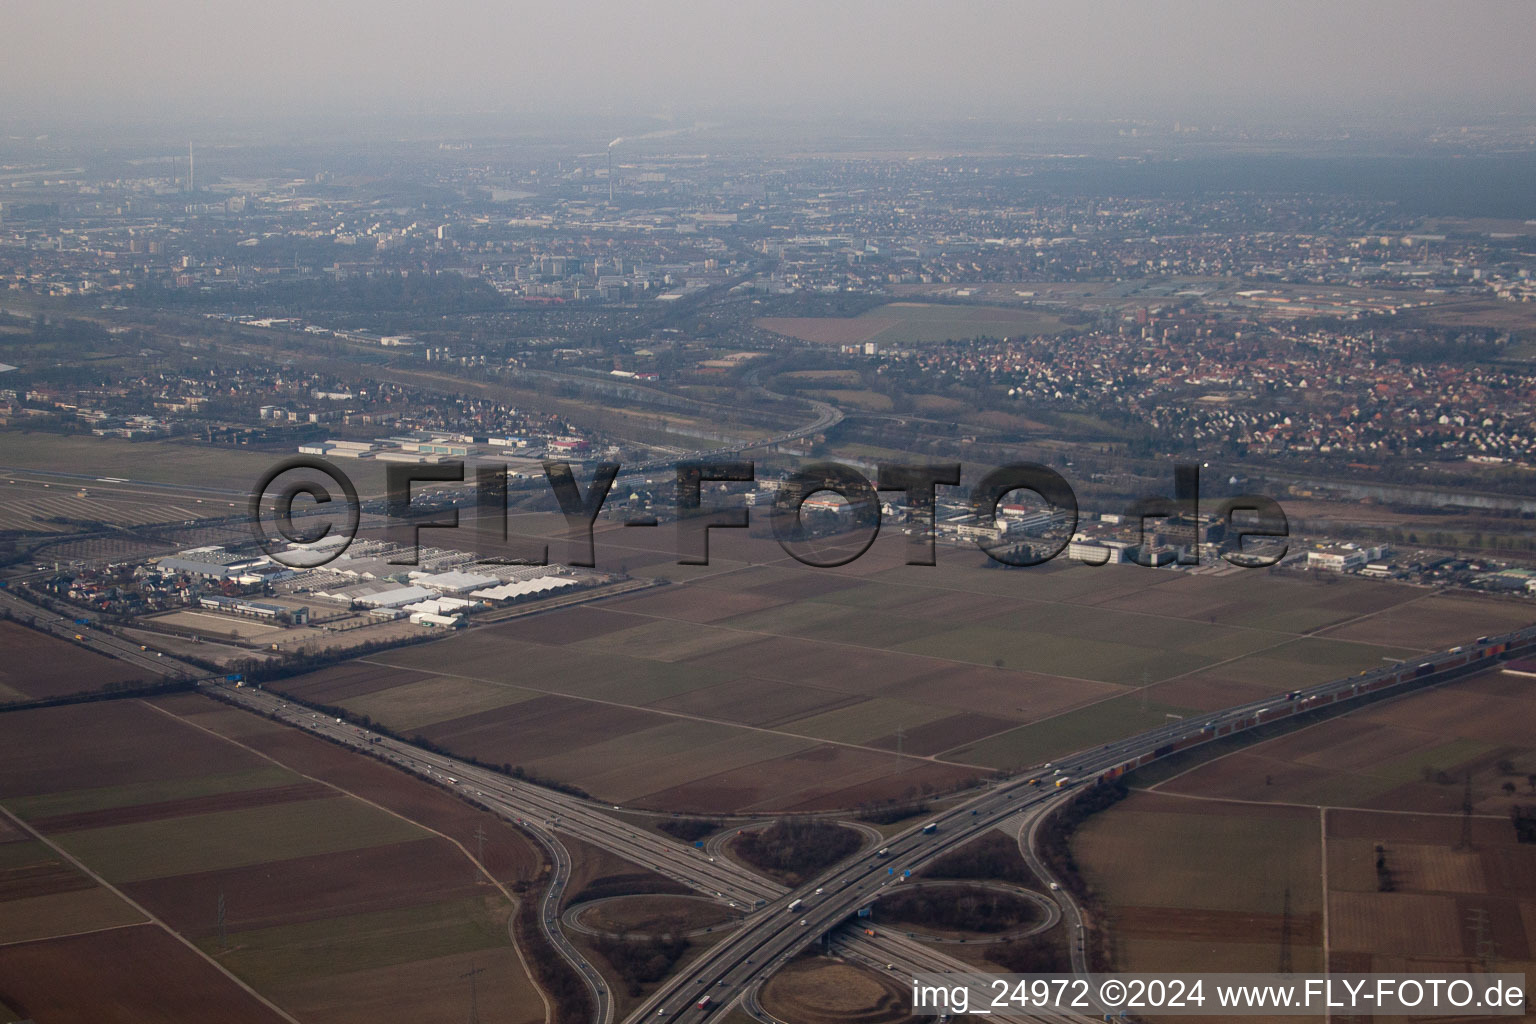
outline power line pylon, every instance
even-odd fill
[[[481,1024],[478,1015],[478,1003],[476,977],[479,973],[484,973],[485,969],[477,967],[472,965],[469,971],[459,977],[469,979],[471,991],[471,1001],[468,1019],[468,1024]]]
[[[486,838],[483,825],[478,825],[474,834],[477,844],[476,866],[474,880],[477,885],[483,882],[483,874],[488,874],[488,869],[484,869],[485,862],[484,855],[484,846]]]
[[[1280,941],[1280,952],[1278,973],[1285,974],[1293,974],[1291,889],[1288,885],[1284,891],[1283,910]]]
[[[1466,776],[1462,808],[1462,825],[1460,839],[1457,846],[1458,850],[1472,850],[1472,816],[1473,806],[1471,788],[1471,775],[1469,771]]]

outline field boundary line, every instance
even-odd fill
[[[1319,806],[1321,888],[1322,963],[1322,972],[1326,980],[1330,974],[1330,928],[1329,905],[1330,892],[1329,881],[1327,831],[1327,807]],[[1324,1024],[1331,1024],[1331,999],[1325,1005]]]
[[[184,936],[170,927],[161,919],[42,833],[36,830],[0,803],[0,813],[99,884],[113,893],[146,917],[146,921],[136,927],[156,926],[208,963],[243,991],[290,1024],[302,1024],[299,1020],[256,990]]]
[[[432,675],[448,678],[457,678],[499,686],[526,690],[537,693],[679,719],[767,734],[814,744],[840,746],[899,759],[933,763],[991,773],[995,768],[964,762],[945,760],[935,755],[914,755],[850,742],[822,738],[669,710],[591,697],[574,695],[555,690],[542,689],[524,682],[514,683],[453,671],[416,669],[414,671],[430,671]],[[411,670],[409,666],[398,665],[368,657],[360,657],[351,661],[396,670]]]
[[[1167,798],[1267,807],[1279,807],[1310,810],[1315,809],[1370,814],[1416,817],[1464,818],[1463,812],[1447,812],[1417,811],[1291,802],[1287,801],[1268,801],[1160,791],[1144,787],[1129,787],[1131,791]],[[1473,819],[1507,821],[1507,815],[1483,814],[1472,814]]]
[[[1074,708],[1067,709],[1023,725],[1034,726],[1130,695],[1151,694],[1154,689],[1167,683],[1205,672],[1251,657],[1257,656],[1302,639],[1334,639],[1322,636],[1318,629],[1296,634],[1284,634],[1285,638],[1273,644],[1229,658],[1222,659],[1200,667],[1173,674],[1141,686],[1122,685],[1124,692],[1105,696]],[[1388,611],[1400,608],[1433,595],[1439,591],[1429,591],[1411,597],[1399,603],[1341,621],[1326,628],[1338,628]],[[1013,731],[1021,726],[1015,726],[948,749],[957,749],[978,744]],[[1383,644],[1366,643],[1362,646],[1391,647]],[[1074,679],[1079,677],[1052,676],[1052,678]],[[1103,679],[1086,681],[1104,683]],[[939,751],[937,756],[941,756],[948,751]],[[1335,642],[1350,643],[1356,642],[1341,640]],[[1193,621],[1188,619],[1178,619],[1186,622]]]
[[[325,786],[443,839],[453,845],[511,904],[514,917],[521,905],[521,900],[479,862],[459,840],[334,783],[305,773],[251,746],[145,701],[139,702],[159,713],[247,751],[301,777]],[[553,1020],[553,1007],[542,987],[535,978],[510,926],[508,934],[515,952],[533,988],[544,1002],[546,1024]]]
[[[47,936],[41,936],[28,939],[22,939],[0,942],[0,948],[5,948],[39,942],[45,942],[96,934],[124,929],[149,926],[152,922],[148,920],[139,921],[87,929]]]

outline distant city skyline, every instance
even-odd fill
[[[1458,5],[1398,0],[1241,5],[1195,0],[1158,4],[920,4],[911,2],[675,4],[664,5],[455,3],[382,7],[346,0],[317,6],[281,0],[256,8],[165,0],[106,6],[15,0],[4,5],[0,95],[8,120],[70,125],[318,117],[339,114],[425,116],[495,112],[541,116],[678,115],[730,110],[802,117],[853,115],[1025,119],[1045,116],[1343,120],[1370,115],[1477,118],[1522,113],[1536,96],[1536,68],[1529,59],[1536,19],[1523,1]]]

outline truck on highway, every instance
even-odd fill
[[[877,851],[877,857],[884,857],[888,856],[889,852],[889,847],[883,847]]]
[[[1070,778],[1063,776],[1055,780],[1055,788],[1061,788],[1069,784]]]
[[[696,1005],[697,1009],[708,1011],[712,1005],[712,1000],[710,996],[705,996],[700,999]]]
[[[797,898],[788,905],[788,911],[792,913],[796,911],[802,907],[804,903],[804,899]]]
[[[923,826],[921,830],[922,834],[928,835],[936,833],[938,829],[938,823],[936,822],[930,822]]]

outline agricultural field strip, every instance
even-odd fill
[[[188,939],[169,927],[165,922],[75,857],[0,804],[0,813],[16,827],[46,845],[56,854],[102,887],[115,895],[145,917],[148,922],[158,927],[184,946],[257,1001],[290,1024],[301,1024],[298,1020],[242,980]]]
[[[484,796],[506,803],[514,816],[562,818],[557,828],[633,861],[639,851],[654,858],[646,866],[669,868],[677,880],[713,895],[719,890],[740,899],[776,898],[784,888],[732,864],[704,862],[693,848],[664,839],[644,829],[613,818],[584,801],[461,762],[449,756],[435,754],[386,738],[376,745],[398,753],[396,764],[420,776],[422,767],[439,773],[450,771],[462,782],[484,787]],[[300,727],[305,719],[283,717],[280,700],[259,690],[224,691],[222,697],[248,709]],[[339,732],[335,738],[354,747],[360,746],[355,738]]]
[[[473,855],[462,842],[423,823],[415,821],[391,809],[333,783],[307,774],[283,764],[277,759],[251,746],[145,701],[138,702],[181,724],[192,727],[221,741],[243,749],[285,771],[324,786],[447,841],[455,848],[499,891],[516,913],[520,900],[480,862]],[[530,980],[534,977],[523,950],[517,940],[509,920],[509,936],[522,968]],[[534,984],[549,1013],[553,1012],[547,997],[540,985]],[[178,939],[190,945],[188,941],[177,935]]]
[[[756,636],[763,639],[788,639],[857,651],[877,651],[885,653],[895,653],[905,657],[930,661],[945,665],[966,664],[979,664],[911,650],[895,649],[845,640],[832,639],[821,637],[807,637],[791,633],[780,633],[731,625],[727,623],[709,623],[707,628],[731,631]],[[648,617],[662,621],[696,627],[700,624],[672,616],[625,609],[610,609],[625,614]],[[1063,681],[1102,684],[1104,680],[1055,674],[1051,673],[1052,677]],[[1274,647],[1296,639],[1295,635],[1287,635]],[[1212,668],[1224,662],[1216,662],[1199,667],[1196,671]],[[801,681],[799,685],[811,686],[818,689],[810,681]]]
[[[837,746],[917,761],[925,761],[982,771],[991,771],[987,767],[955,761],[945,761],[933,755],[897,754],[893,751],[856,743],[834,740],[694,714],[586,696],[576,696],[561,690],[542,688],[530,685],[525,681],[514,684],[501,680],[440,669],[435,674],[450,678],[459,678],[486,684],[534,691],[541,694],[648,713],[681,720],[686,720],[731,729],[767,734],[814,744]],[[392,669],[401,667],[372,657],[363,657],[355,661]]]
[[[262,768],[206,774],[194,778],[139,782],[118,786],[77,789],[10,798],[5,801],[12,810],[30,820],[47,818],[201,797],[225,795],[289,785],[295,781],[296,776],[286,769],[277,770]]]
[[[482,865],[459,840],[334,783],[287,766],[277,759],[238,740],[212,730],[189,719],[175,714],[142,699],[140,703],[180,724],[196,729],[220,741],[240,748],[298,777],[330,789],[341,795],[373,808],[391,817],[443,839],[451,844],[512,903],[516,903],[515,896]]]
[[[756,898],[774,900],[784,893],[784,888],[729,861],[715,862],[703,861],[692,848],[669,841],[646,831],[616,820],[578,800],[525,783],[519,783],[484,769],[409,748],[411,756],[424,765],[436,765],[440,771],[452,770],[461,782],[473,781],[489,790],[482,795],[496,805],[505,801],[503,814],[531,816],[526,807],[533,806],[536,813],[563,819],[554,827],[634,861],[638,851],[650,854],[648,859],[637,861],[709,895],[721,895],[750,903]],[[281,704],[272,696],[245,690],[228,694],[243,699],[247,707],[258,707],[262,699],[271,704]]]
[[[1230,623],[1221,624],[1227,630],[1271,634],[1292,640],[1304,637],[1326,637],[1327,633],[1379,613],[1398,608],[1425,598],[1439,595],[1439,591],[1425,591],[1368,613],[1298,632],[1261,626]],[[787,554],[762,561],[731,565],[715,571],[690,575],[683,584],[696,584],[702,580],[759,569],[789,568],[805,571],[803,565]],[[883,575],[877,580],[881,586],[973,596],[976,591],[960,586],[935,582],[913,583]],[[1095,607],[1091,603],[1067,597],[1035,597],[1023,592],[1009,595],[1009,599],[1027,605]],[[612,548],[640,555],[656,555],[658,548],[623,543],[613,539],[616,532],[606,531],[599,540],[602,549]],[[1122,610],[1124,614],[1185,625],[1200,622],[1196,617],[1142,610]],[[813,570],[816,574],[867,584],[871,577],[835,568]],[[611,610],[669,620],[677,617],[657,614],[633,609],[616,602]],[[546,534],[532,534],[533,539],[564,541],[562,533],[556,531]],[[1392,649],[1395,645],[1373,641],[1348,641],[1352,643]],[[791,635],[764,631],[764,635],[773,637]],[[714,623],[709,624],[718,628],[737,628]],[[699,624],[685,619],[677,620],[692,625]],[[1170,576],[1167,582],[1173,582],[1179,576]],[[849,644],[859,649],[867,645]]]
[[[452,758],[412,750],[406,757],[404,744],[392,744],[391,748],[397,751],[398,759],[407,765],[418,764],[427,768],[430,775],[433,765],[439,770],[449,770],[478,779],[487,779],[492,787],[505,790],[512,789],[515,797],[516,787],[508,785],[507,780],[497,777],[484,769],[470,768]],[[264,703],[268,708],[277,703],[275,698],[267,694],[259,694],[246,691],[227,690],[230,699],[250,707],[260,707]],[[1139,735],[1135,740],[1139,743],[1149,744],[1163,740],[1171,731],[1166,727]],[[1223,714],[1230,716],[1252,713],[1262,701],[1257,701],[1227,709]],[[1128,755],[1123,745],[1106,757],[1105,764],[1111,764],[1122,760]],[[285,716],[280,712],[273,712],[280,719],[286,718],[301,725],[307,724],[296,711]],[[1318,689],[1339,688],[1350,681],[1336,681],[1320,685]],[[586,804],[568,799],[564,802],[583,809]],[[329,723],[321,722],[318,727],[332,733]],[[356,745],[356,740],[348,735],[342,741]],[[766,920],[760,927],[776,927]],[[652,997],[651,1003],[663,994],[659,992]],[[674,987],[682,982],[682,977],[674,980]],[[953,838],[958,838],[966,833],[962,830]],[[738,944],[727,939],[727,946]],[[1094,756],[1106,756],[1096,750]],[[458,780],[454,780],[456,785],[465,784]],[[979,799],[993,799],[990,795]],[[1441,671],[1455,671],[1453,668]],[[346,734],[336,732],[340,737]],[[639,1012],[648,1012],[648,1008]],[[782,928],[782,921],[777,927]],[[788,934],[794,934],[792,929]]]
[[[0,942],[0,949],[10,946],[72,938],[131,928],[143,927],[154,922],[146,920],[119,923],[43,936]]]
[[[524,682],[518,688],[548,694],[722,726],[744,729],[887,754],[888,750],[851,742],[825,739],[819,736],[795,732],[791,729],[754,726],[728,720],[664,709],[649,705],[638,705],[586,696],[577,696],[560,691],[531,686]],[[1273,644],[1165,677],[1159,683],[1206,671],[1283,646],[1311,633],[1296,634],[1253,627],[1239,626],[1230,628],[1270,634],[1280,638]],[[676,616],[653,613],[630,607],[610,609],[615,613],[693,627],[699,624]],[[899,756],[955,766],[988,770],[981,766],[943,757],[944,750],[932,755],[917,755],[905,753]],[[1034,725],[1119,697],[1124,693],[1115,693],[1028,723]],[[715,623],[710,628],[734,631],[764,638],[782,638],[785,634]],[[882,650],[886,649],[845,641],[799,638],[808,643],[825,644],[859,650]],[[456,677],[492,685],[510,686],[503,681],[461,673],[440,672],[441,675]],[[1011,726],[995,733],[974,738],[952,749],[973,746],[991,738],[1011,731],[1018,726]],[[905,657],[920,658],[944,664],[956,664],[951,659],[913,652],[901,652]],[[1152,613],[1126,613],[1189,623],[1191,619]],[[1344,625],[1389,610],[1384,608],[1334,624],[1330,628]],[[1387,608],[1397,608],[1430,595],[1420,593]],[[1103,681],[1066,676],[1052,676],[1063,680],[1099,683]],[[364,658],[358,660],[385,667],[396,667],[386,661]],[[723,570],[718,575],[741,571],[749,565]],[[960,587],[942,587],[936,588],[966,594]],[[1056,606],[1062,602],[1025,599]],[[801,683],[816,688],[812,682]]]
[[[1446,816],[1460,818],[1463,812],[1441,812],[1397,810],[1281,801],[1260,801],[1177,792],[1161,788],[1190,774],[1204,769],[1236,755],[1253,756],[1271,741],[1267,740],[1256,744],[1241,746],[1210,759],[1201,761],[1147,787],[1132,788],[1166,797],[1233,803],[1248,803],[1267,806],[1305,808],[1321,807],[1326,810],[1358,810],[1372,813],[1411,816]],[[1290,739],[1319,728],[1336,724],[1340,721],[1368,710],[1374,711],[1413,698],[1415,693],[1394,694],[1375,704],[1357,708],[1307,724],[1278,738]],[[1491,818],[1506,821],[1506,815],[1471,814],[1472,818]]]
[[[1305,636],[1315,635],[1315,632],[1302,634],[1285,634],[1285,639],[1263,648],[1169,676],[1157,681],[1154,685],[1159,685],[1246,659],[1283,646]],[[1333,625],[1340,626],[1370,618],[1386,611],[1400,608],[1405,605],[1433,596],[1435,592],[1429,591],[1415,596],[1403,602],[1347,619]],[[1078,707],[1046,716],[1028,724],[1033,727],[1120,697],[1125,694],[1112,694]],[[996,736],[1002,736],[1018,727],[1011,727],[987,736],[980,737],[960,746],[972,747]],[[1130,692],[1140,692],[1144,687],[1134,687]],[[936,757],[941,757],[946,751],[941,751]],[[1421,652],[1427,653],[1428,649],[1420,648]]]
[[[1273,644],[1164,677],[1157,682],[1164,683],[1263,654],[1301,638],[1318,635],[1324,629],[1337,629],[1407,605],[1434,595],[1434,591],[1424,591],[1390,605],[1301,633],[1292,633],[1250,626],[1232,626],[1227,628],[1263,633],[1280,638]],[[825,739],[794,732],[783,727],[770,728],[649,706],[568,694],[562,691],[542,689],[524,684],[521,688],[603,704],[722,726],[773,734],[885,754],[891,751],[858,743]],[[926,755],[903,754],[899,756],[940,764],[984,770],[988,767],[945,757],[949,750]],[[1027,723],[1034,726],[1116,699],[1124,694],[1110,694]],[[651,613],[626,607],[614,612],[690,626],[698,625],[675,616]],[[973,738],[948,750],[972,748],[992,738],[1005,735],[1020,726],[1009,726],[994,733]],[[783,634],[712,623],[713,628],[737,631],[767,638],[777,638]],[[891,585],[968,594],[963,588],[942,585],[932,586],[889,581]],[[885,650],[846,641],[815,639],[807,643],[823,643],[859,650]],[[1150,612],[1127,612],[1134,615],[1185,623],[1194,621],[1186,617],[1164,615]],[[944,664],[955,664],[951,659],[911,652],[901,652],[904,656],[929,659]],[[467,674],[444,673],[492,685],[508,685],[500,681]],[[1057,606],[1074,602],[1021,597],[1023,601]],[[745,565],[731,567],[709,575],[724,575],[755,567]],[[360,659],[389,668],[389,663],[382,660]],[[1053,676],[1069,681],[1077,677]],[[860,582],[868,582],[861,577],[851,576]],[[1368,646],[1391,647],[1383,644],[1368,644]],[[1100,680],[1079,680],[1097,684]],[[786,556],[781,562],[793,561]]]
[[[528,814],[514,801],[523,796],[522,803],[534,802],[540,813],[568,816],[576,821],[562,821],[557,827],[632,860],[637,847],[647,847],[655,859],[646,863],[653,867],[664,865],[678,872],[671,877],[706,892],[725,893],[747,901],[759,897],[774,900],[785,890],[781,887],[732,864],[703,863],[685,847],[665,841],[642,830],[633,830],[601,813],[595,813],[582,802],[497,776],[485,770],[412,750],[426,764],[436,763],[442,769],[455,771],[461,780],[476,779],[477,783],[503,792],[513,814]],[[243,691],[238,695],[254,703],[258,698],[251,691]],[[589,830],[583,831],[571,826],[586,821]],[[939,956],[920,947],[931,960]]]

